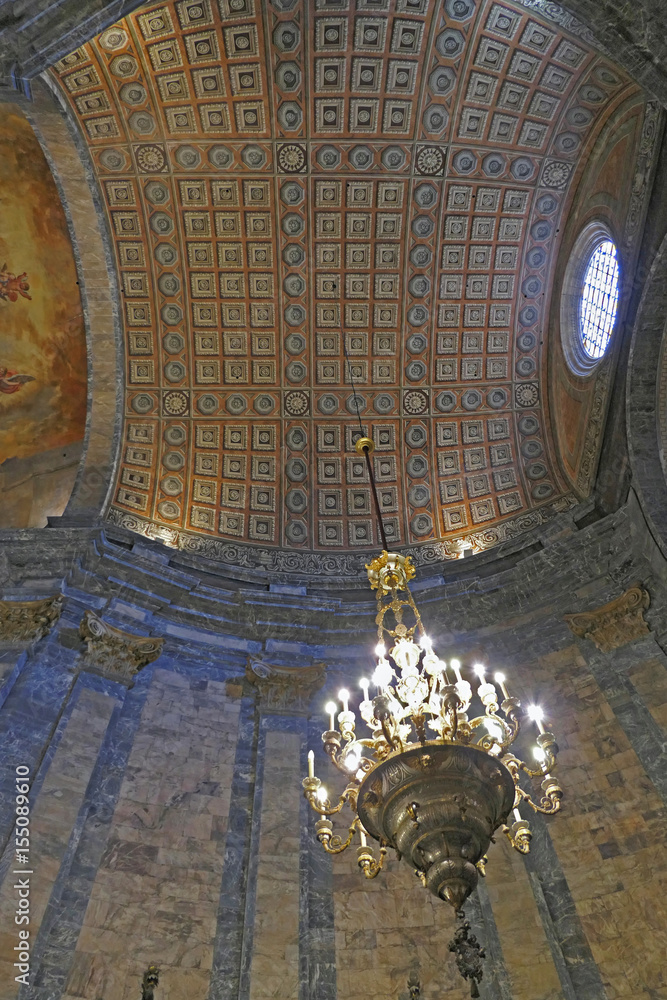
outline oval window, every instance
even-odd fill
[[[607,239],[598,244],[591,255],[584,276],[579,308],[580,332],[581,342],[586,355],[591,359],[597,360],[603,356],[608,348],[616,317],[618,305],[619,268],[615,243]]]

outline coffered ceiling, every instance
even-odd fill
[[[419,562],[493,545],[575,503],[558,471],[546,414],[542,335],[559,230],[584,149],[613,107],[633,86],[619,70],[553,21],[538,19],[527,6],[478,0],[181,0],[146,6],[58,64],[56,74],[89,146],[116,254],[126,346],[124,446],[110,514],[112,521],[180,547],[235,564],[353,571],[378,541],[366,468],[353,449],[360,428],[377,442],[374,463],[387,534],[395,545],[415,547]]]

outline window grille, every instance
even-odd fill
[[[619,269],[615,244],[608,239],[597,246],[589,261],[584,279],[580,305],[580,328],[582,344],[587,355],[593,359],[601,358],[607,350],[617,313]]]

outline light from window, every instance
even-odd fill
[[[597,246],[589,261],[584,279],[580,307],[580,328],[582,344],[587,355],[593,359],[601,358],[607,349],[617,313],[619,269],[615,244],[611,240],[606,240]]]

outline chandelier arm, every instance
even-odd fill
[[[385,858],[387,854],[387,848],[381,843],[379,860],[375,859],[370,848],[363,846],[358,848],[358,864],[364,875],[368,879],[374,879],[382,871]]]
[[[318,838],[326,852],[333,855],[339,854],[346,850],[350,845],[360,822],[356,816],[348,830],[348,835],[345,841],[338,835],[332,834],[330,830],[324,829],[318,833]]]
[[[531,833],[527,823],[524,820],[519,823],[514,824],[514,828],[518,827],[521,829],[511,829],[506,825],[501,826],[501,832],[504,833],[512,847],[519,853],[525,855],[530,852],[530,847]]]
[[[551,793],[547,792],[538,803],[533,800],[530,794],[518,786],[517,788],[522,800],[528,805],[537,813],[541,813],[547,815],[552,815],[560,811],[562,792],[555,779],[551,779],[549,783],[549,789]]]
[[[535,769],[530,768],[528,765],[516,758],[518,768],[524,772],[528,776],[532,779],[539,778],[546,778],[550,770],[554,769],[556,765],[555,759],[552,755],[548,755],[545,761],[541,763],[539,768]]]
[[[561,805],[560,799],[552,800],[546,797],[542,798],[541,803],[534,802],[530,796],[526,796],[527,803],[536,813],[538,812],[547,815],[552,815],[560,811]]]
[[[344,791],[340,797],[338,804],[334,807],[329,807],[329,799],[322,802],[318,799],[315,792],[308,788],[304,788],[304,795],[314,811],[319,815],[328,817],[339,813],[350,798],[354,798],[356,804],[356,797],[357,789],[354,785],[350,784]],[[350,802],[351,807],[354,805]]]
[[[392,750],[403,750],[404,748],[402,741],[398,735],[395,737],[390,734],[385,719],[381,720],[382,731],[385,738]]]

